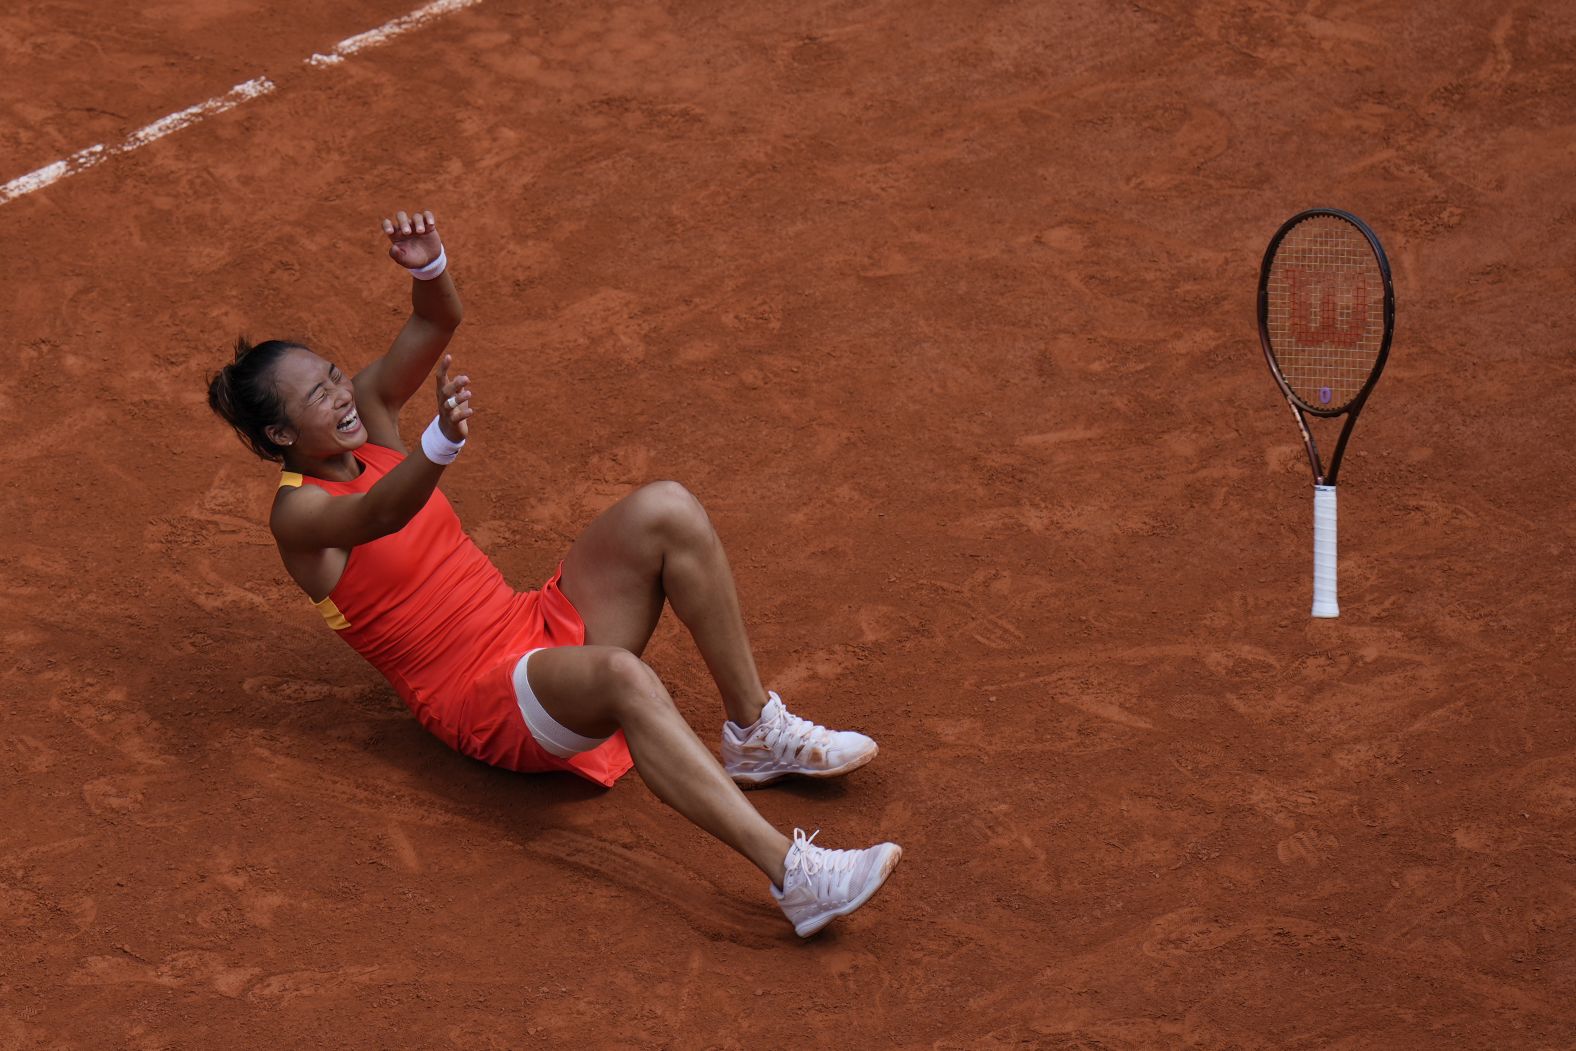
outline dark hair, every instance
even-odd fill
[[[213,411],[232,426],[240,439],[260,457],[277,462],[284,460],[285,448],[271,440],[266,433],[267,427],[289,425],[288,416],[273,380],[273,366],[290,349],[309,349],[298,343],[281,340],[270,340],[254,345],[243,335],[236,339],[233,361],[211,376],[209,383],[209,404]]]

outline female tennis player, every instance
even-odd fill
[[[386,677],[426,729],[463,754],[515,771],[567,770],[609,787],[633,765],[658,797],[756,865],[771,880],[770,892],[802,938],[864,904],[885,881],[902,854],[892,842],[858,850],[828,850],[796,828],[791,841],[761,817],[740,790],[792,775],[820,778],[842,775],[874,759],[878,746],[864,734],[831,731],[793,714],[762,686],[747,640],[728,560],[702,506],[678,483],[658,481],[633,492],[593,520],[540,591],[516,593],[465,533],[437,483],[464,446],[476,407],[470,376],[454,372],[446,349],[463,313],[432,211],[401,212],[381,223],[394,261],[411,272],[413,312],[387,353],[351,377],[304,345],[281,340],[236,344],[233,360],[209,381],[209,404],[258,456],[284,465],[269,522],[286,569],[337,633]],[[721,694],[725,712],[721,766],[688,725],[654,671],[640,659],[667,601],[689,630]],[[436,413],[414,454],[406,454],[396,417],[436,364]]]

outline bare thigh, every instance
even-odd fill
[[[659,482],[637,489],[600,514],[575,541],[564,561],[560,587],[577,609],[586,625],[586,644],[616,646],[638,655],[643,653],[660,618],[665,598],[662,586],[664,547],[668,536],[664,527],[678,514],[702,513],[692,497],[677,483]]]
[[[546,648],[532,653],[526,670],[531,689],[549,716],[565,728],[584,737],[599,739],[609,736],[621,726],[621,708],[631,703],[631,692],[663,689],[655,674],[628,651],[620,647],[587,645]]]

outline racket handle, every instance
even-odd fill
[[[1314,497],[1314,584],[1312,616],[1316,618],[1336,618],[1339,614],[1337,599],[1337,501],[1335,485],[1316,485]]]

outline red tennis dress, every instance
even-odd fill
[[[562,566],[539,591],[516,593],[465,532],[448,499],[436,488],[423,507],[401,530],[351,549],[344,573],[327,598],[315,604],[332,629],[385,676],[424,727],[456,751],[493,765],[524,772],[566,770],[608,787],[634,765],[621,730],[592,750],[563,759],[538,746],[526,726],[515,695],[511,672],[521,656],[536,648],[585,644],[584,622],[558,585]],[[356,479],[342,483],[284,471],[279,486],[315,485],[334,495],[364,493],[405,458],[401,453],[369,443],[352,452],[363,469]]]

